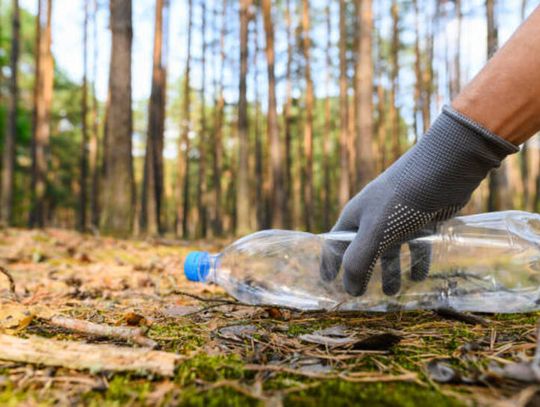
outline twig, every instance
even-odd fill
[[[489,325],[489,321],[476,315],[465,313],[460,312],[451,308],[439,308],[433,311],[439,316],[446,319],[459,321],[471,325],[478,325],[487,326]]]
[[[133,348],[101,344],[89,344],[70,341],[61,341],[36,337],[26,339],[0,334],[0,360],[4,360],[50,366],[58,366],[78,370],[89,370],[93,372],[104,371],[129,371],[151,373],[167,376],[173,376],[176,365],[182,357],[172,353],[139,348]]]
[[[14,298],[18,300],[18,297],[16,291],[16,287],[15,282],[12,276],[7,269],[2,266],[0,266],[0,274],[1,274],[5,275],[8,280],[9,284],[9,289]]]
[[[44,319],[51,325],[69,330],[100,337],[107,337],[116,338],[132,342],[144,347],[155,348],[157,347],[157,343],[153,340],[144,336],[144,331],[140,328],[117,326],[111,326],[102,324],[98,324],[87,321],[60,316],[54,316],[49,318],[40,317]]]

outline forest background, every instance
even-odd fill
[[[3,226],[72,228],[121,236],[160,235],[194,238],[239,235],[267,227],[320,231],[329,230],[346,201],[420,139],[445,103],[451,100],[539,2],[523,0],[210,0],[110,0],[0,0],[0,221]],[[488,178],[476,192],[464,213],[515,208],[536,211],[540,208],[540,152],[536,136]]]

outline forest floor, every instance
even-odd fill
[[[344,406],[365,402],[371,405],[413,406],[430,405],[536,405],[540,399],[540,375],[531,363],[536,350],[538,313],[515,315],[465,315],[446,312],[368,313],[305,313],[275,308],[238,305],[218,288],[188,282],[182,275],[182,259],[190,249],[218,250],[223,243],[189,243],[163,240],[129,241],[84,235],[62,230],[32,231],[12,229],[0,233],[0,264],[6,272],[0,275],[0,405],[7,405],[217,405],[321,405]],[[114,359],[116,351],[134,350],[141,346],[164,360],[163,365],[118,372],[106,368],[108,360],[97,361],[88,369],[75,367],[87,357]],[[57,350],[58,340],[91,346],[69,363],[67,351]],[[25,347],[43,343],[50,355],[34,355]],[[1,347],[2,339],[20,341],[22,348]],[[108,353],[98,353],[97,349],[109,349]],[[172,360],[175,367],[166,371]]]

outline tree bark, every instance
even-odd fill
[[[141,230],[150,235],[159,235],[162,231],[162,222],[161,218],[163,193],[163,157],[165,114],[166,84],[166,53],[163,48],[164,38],[167,34],[167,26],[168,0],[156,0],[152,81],[149,106],[147,140],[144,169],[143,188],[141,207]]]
[[[268,116],[267,121],[268,141],[270,144],[270,153],[271,181],[270,185],[271,197],[271,211],[272,227],[279,228],[283,228],[283,215],[282,211],[284,198],[283,171],[283,167],[277,115],[275,67],[274,29],[271,12],[272,0],[261,0],[263,14],[266,43],[267,74],[268,78]]]
[[[12,224],[13,197],[14,185],[14,174],[16,154],[15,148],[17,135],[17,116],[18,94],[18,69],[20,34],[20,13],[18,0],[12,0],[12,33],[11,44],[10,67],[11,74],[9,82],[9,96],[7,122],[6,135],[4,143],[3,158],[2,162],[3,164],[0,195],[0,226],[8,226]]]
[[[293,222],[291,209],[289,201],[293,195],[292,157],[292,79],[293,39],[293,31],[291,15],[291,0],[286,0],[285,18],[287,41],[286,87],[286,98],[283,112],[284,116],[285,148],[285,197],[283,210],[284,214],[284,225],[287,229],[293,227]]]
[[[389,119],[391,127],[392,151],[392,160],[395,161],[401,156],[401,145],[399,119],[399,110],[397,106],[398,79],[399,69],[399,8],[397,0],[392,0],[391,12],[392,18],[392,28],[391,51],[390,55],[391,59],[391,68],[390,79],[391,83],[390,94]]]
[[[332,48],[331,31],[331,17],[330,8],[327,4],[325,8],[326,26],[326,48],[325,59],[326,65],[325,102],[324,106],[325,116],[325,127],[323,137],[323,161],[322,165],[323,177],[322,200],[323,206],[323,212],[322,217],[324,230],[329,230],[331,226],[330,220],[331,218],[331,202],[333,189],[331,187],[330,166],[331,144],[331,136],[333,131],[331,117],[331,107],[330,88],[332,80],[332,58],[330,52]]]
[[[98,132],[99,127],[98,110],[98,104],[96,92],[97,71],[98,51],[97,19],[98,5],[97,0],[93,0],[93,7],[92,21],[93,31],[93,37],[94,49],[92,75],[92,109],[91,116],[92,128],[89,149],[89,168],[91,179],[91,227],[96,230],[99,226],[99,192],[100,172],[98,168],[98,164],[100,155],[100,146]]]
[[[131,64],[132,42],[132,0],[110,0],[110,23],[112,34],[111,59],[109,79],[110,102],[107,115],[106,172],[103,188],[104,194],[101,227],[104,233],[120,236],[126,236],[131,233],[133,224],[134,196],[134,185],[132,161],[132,119]]]
[[[201,39],[202,42],[201,74],[201,99],[200,122],[200,128],[198,144],[199,158],[199,165],[197,189],[198,228],[198,236],[204,238],[207,236],[208,213],[207,202],[207,134],[206,111],[206,105],[205,101],[206,93],[206,53],[207,49],[206,28],[207,15],[206,8],[206,1],[201,2],[202,10]]]
[[[311,231],[313,227],[313,223],[314,207],[313,203],[314,199],[313,186],[313,117],[314,95],[313,84],[311,72],[311,49],[310,26],[310,13],[308,0],[302,0],[302,11],[303,51],[305,63],[305,71],[306,93],[305,109],[304,140],[305,170],[304,171],[305,175],[304,190],[304,216],[306,230]]]
[[[490,172],[489,181],[488,211],[496,211],[509,208],[509,200],[506,191],[508,185],[506,173],[506,164],[504,161],[499,168]],[[486,0],[487,39],[487,53],[488,59],[491,58],[496,51],[498,46],[498,30],[495,18],[495,0]]]
[[[82,132],[80,165],[80,181],[78,221],[78,230],[84,232],[87,227],[87,208],[88,174],[89,141],[88,128],[88,74],[87,70],[88,64],[88,31],[89,9],[89,0],[84,0],[83,41],[83,71],[82,90],[81,113]]]
[[[248,138],[249,132],[247,96],[248,51],[250,10],[251,0],[241,0],[240,5],[240,66],[239,89],[238,120],[238,165],[236,195],[237,216],[236,233],[243,235],[249,232],[250,228],[249,219],[250,208],[249,195],[248,158]]]
[[[220,62],[218,91],[216,103],[214,132],[213,165],[214,201],[215,207],[213,225],[213,231],[215,236],[220,236],[223,234],[222,211],[222,187],[221,182],[222,176],[223,146],[222,148],[224,112],[225,103],[224,94],[224,71],[226,59],[225,38],[227,27],[226,13],[227,9],[227,0],[222,1],[220,36],[219,45]]]
[[[372,98],[373,88],[372,43],[373,18],[372,9],[372,0],[357,0],[357,21],[359,28],[359,36],[357,53],[356,76],[356,118],[356,178],[358,190],[364,187],[375,176],[373,157],[373,102]]]
[[[340,178],[339,201],[340,207],[344,207],[348,201],[350,196],[350,182],[348,173],[349,163],[348,140],[349,136],[348,131],[348,88],[347,65],[346,53],[347,43],[346,8],[346,0],[340,0],[339,7],[339,28],[340,32],[339,41],[339,52],[340,74],[339,80],[340,94]]]
[[[177,198],[176,233],[186,239],[189,235],[190,187],[190,143],[189,134],[191,127],[191,90],[190,86],[191,66],[192,37],[193,25],[193,0],[188,0],[188,21],[187,44],[187,51],[185,71],[183,85],[182,117],[181,128],[181,133],[178,146],[177,188]]]
[[[48,155],[50,132],[50,112],[52,100],[54,72],[54,64],[51,52],[51,34],[52,0],[40,0],[38,4],[37,33],[36,68],[34,114],[35,118],[32,153],[32,207],[30,217],[30,227],[44,227],[46,216],[47,180]]]

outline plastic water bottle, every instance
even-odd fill
[[[261,231],[240,239],[219,254],[213,255],[206,252],[191,252],[185,260],[184,271],[188,280],[216,283],[240,301],[246,303],[285,306],[303,310],[351,310],[378,311],[450,308],[462,311],[493,312],[525,312],[540,309],[540,215],[518,211],[505,211],[459,217],[440,224],[433,235],[415,239],[431,245],[432,255],[430,271],[426,280],[419,282],[409,281],[410,257],[407,244],[403,246],[401,257],[402,283],[400,292],[393,297],[382,293],[380,264],[376,266],[366,293],[356,298],[345,292],[340,274],[332,283],[324,282],[319,275],[322,248],[327,238],[350,242],[356,233],[328,233],[319,235],[296,231],[274,230]]]

